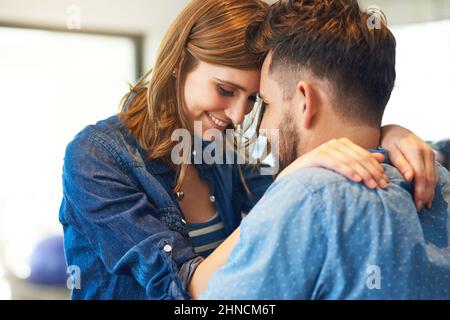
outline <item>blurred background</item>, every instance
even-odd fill
[[[0,160],[0,299],[68,299],[69,293],[62,241],[62,229],[58,221],[58,211],[62,196],[61,177],[65,145],[84,127],[112,115],[118,111],[120,98],[127,92],[128,86],[152,66],[157,49],[167,27],[189,0],[0,0],[0,87],[1,111],[0,140],[2,150]],[[383,10],[397,39],[398,47],[397,67],[398,79],[385,116],[385,124],[394,123],[405,126],[426,140],[435,143],[441,161],[448,166],[450,129],[450,0],[360,0],[363,9],[375,4]]]

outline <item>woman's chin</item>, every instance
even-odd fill
[[[220,127],[212,122],[206,114],[205,115],[202,122],[202,139],[206,141],[214,141],[217,137],[218,135],[223,136],[224,133],[226,128],[224,128]]]

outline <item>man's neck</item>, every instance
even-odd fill
[[[335,139],[342,138],[347,138],[357,145],[365,149],[375,149],[379,148],[381,139],[381,128],[373,128],[365,126],[363,127],[351,127],[345,128],[341,130],[335,134]]]
[[[312,135],[316,138],[306,140],[306,148],[309,150],[301,150],[301,154],[308,152],[325,143],[331,140],[336,139],[346,138],[362,148],[367,149],[375,149],[379,148],[381,136],[381,128],[379,128],[364,126],[359,127],[342,124],[343,125],[335,126],[336,127],[331,126],[325,130],[319,135]]]

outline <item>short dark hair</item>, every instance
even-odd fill
[[[327,79],[333,86],[333,96],[338,113],[348,118],[361,121],[366,124],[377,126],[381,125],[383,114],[394,86],[396,75],[395,67],[396,47],[395,38],[388,28],[382,12],[362,12],[356,0],[281,0],[271,6],[265,14],[258,17],[247,29],[247,43],[252,51],[265,54],[272,50],[273,56],[270,71],[284,90],[285,98],[291,98],[296,84],[304,71],[309,72],[318,77]]]

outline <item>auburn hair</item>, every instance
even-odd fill
[[[153,69],[141,77],[134,85],[130,86],[130,92],[123,97],[121,104],[120,118],[145,151],[149,160],[159,160],[169,166],[177,169],[178,178],[175,191],[179,190],[185,175],[186,163],[176,167],[171,160],[171,149],[178,143],[171,140],[171,135],[175,129],[183,128],[188,129],[192,127],[184,114],[184,97],[183,87],[187,73],[195,68],[199,61],[246,70],[256,69],[261,67],[260,55],[249,50],[246,44],[246,29],[251,22],[268,8],[268,4],[261,0],[192,0],[176,19],[165,34],[159,49]],[[132,93],[136,93],[126,106],[125,104]],[[242,179],[242,171],[238,170]]]

